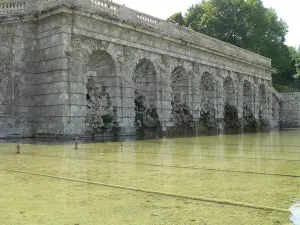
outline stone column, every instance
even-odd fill
[[[216,99],[216,120],[218,131],[219,133],[223,133],[224,129],[224,108],[225,100],[224,102],[225,97],[223,85],[223,80],[217,80],[216,83],[216,89],[215,93]]]
[[[122,135],[135,135],[135,123],[134,125],[135,117],[135,106],[134,99],[135,99],[133,79],[133,75],[136,64],[137,59],[136,58],[136,51],[133,47],[125,46],[123,48],[123,53],[119,56],[118,61],[118,65],[119,71],[121,78],[122,85],[121,86],[121,108],[119,114],[119,124],[122,129]]]
[[[160,112],[161,118],[160,118],[163,131],[164,132],[166,132],[167,128],[172,127],[174,123],[170,122],[172,115],[171,116],[172,108],[171,104],[172,98],[171,77],[172,70],[171,65],[171,61],[170,57],[166,55],[162,55],[160,60],[159,60],[155,62],[157,70],[157,72],[160,78],[160,82],[158,81],[159,90],[160,94],[159,93],[160,98],[161,108]]]
[[[191,108],[193,117],[195,124],[199,123],[201,106],[201,98],[199,80],[200,74],[196,73],[198,72],[194,70],[192,72],[191,70],[189,74],[191,85]]]
[[[257,85],[255,84],[253,84],[253,113],[256,119],[259,120],[259,90]]]
[[[237,105],[238,116],[241,123],[241,125],[243,126],[243,106],[244,100],[243,88],[243,84],[242,80],[236,80],[234,86],[235,84],[235,92],[237,93],[235,93]],[[243,127],[242,126],[242,129],[243,131]]]
[[[88,71],[87,70],[86,65],[88,61],[88,56],[84,50],[83,51],[82,37],[78,36],[74,34],[69,34],[68,42],[68,49],[66,50],[66,54],[68,57],[68,65],[69,69],[68,76],[69,85],[68,83],[69,98],[69,102],[68,102],[70,114],[70,121],[67,123],[69,124],[66,128],[66,132],[69,134],[82,136],[86,133],[86,128],[85,123],[87,102],[86,99],[87,90],[86,87]]]

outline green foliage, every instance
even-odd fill
[[[300,66],[300,59],[296,56],[292,56],[290,48],[284,44],[286,35],[288,31],[287,25],[283,20],[279,18],[274,10],[264,7],[262,0],[204,0],[201,2],[191,6],[188,10],[187,14],[183,17],[181,13],[176,13],[167,20],[192,29],[237,46],[257,53],[272,59],[272,65],[277,71],[274,75],[274,82],[281,84],[292,84],[300,87],[300,85],[295,81],[295,77],[298,78]],[[299,57],[299,52],[296,51]]]
[[[286,93],[295,92],[299,92],[300,90],[286,86],[279,85],[277,84],[273,84],[273,87],[280,93]]]
[[[176,13],[167,19],[168,21],[179,25],[181,26],[185,26],[185,22],[181,12],[177,13]]]
[[[103,123],[111,123],[113,121],[114,117],[111,115],[107,114],[102,116]]]
[[[300,47],[299,45],[298,49],[296,49],[292,47],[289,48],[290,53],[292,58],[295,65],[295,68],[296,72],[293,77],[296,79],[300,79]]]

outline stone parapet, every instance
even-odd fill
[[[99,0],[46,0],[40,1],[32,0],[26,1],[9,0],[0,3],[0,17],[11,17],[19,15],[30,14],[34,12],[42,12],[60,6],[74,7],[75,6],[83,8],[92,13],[99,13],[105,16],[112,17],[126,23],[143,26],[145,28],[150,29],[159,34],[173,38],[190,45],[194,45],[211,51],[214,53],[219,53],[245,61],[262,66],[271,70],[271,60],[267,58],[246,50],[221,41],[208,36],[177,25],[166,21],[126,7],[111,1]]]

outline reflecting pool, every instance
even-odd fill
[[[0,143],[0,225],[26,224],[31,225],[89,225],[93,224],[122,225],[159,225],[188,225],[247,225],[292,224],[292,219],[297,223],[290,211],[300,199],[300,131],[286,131],[272,133],[234,135],[209,137],[182,138],[135,142],[113,143],[79,143],[78,150],[74,149],[74,142],[61,144],[52,142],[30,144],[26,141],[20,143],[20,154],[16,154],[16,143]]]

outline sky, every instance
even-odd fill
[[[167,19],[171,15],[177,12],[181,12],[185,13],[188,8],[193,4],[200,2],[202,0],[114,0],[112,1],[120,4],[124,4],[128,7],[151,15],[157,17],[161,19]],[[278,16],[284,20],[289,26],[289,32],[286,38],[286,44],[292,46],[296,47],[300,46],[300,0],[263,0],[264,5],[269,8],[272,8],[276,10]]]

